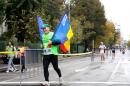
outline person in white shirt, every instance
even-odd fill
[[[100,51],[101,58],[101,62],[104,61],[105,61],[105,52],[106,46],[102,43],[104,42],[101,42],[99,47]]]

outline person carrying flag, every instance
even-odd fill
[[[51,40],[54,33],[50,31],[50,28],[48,24],[43,24],[42,28],[44,33],[44,35],[42,36],[43,54],[44,52],[43,59],[43,63],[44,75],[46,83],[43,83],[43,84],[48,86],[49,84],[49,73],[48,68],[50,63],[52,63],[54,69],[57,73],[59,77],[59,81],[61,85],[62,81],[62,78],[61,71],[58,66],[58,46],[59,44],[55,42],[55,43],[52,41]]]

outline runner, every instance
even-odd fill
[[[123,46],[122,50],[122,54],[125,54],[125,48]]]
[[[112,60],[116,59],[115,58],[115,46],[113,45],[111,49],[112,53]]]
[[[61,72],[58,66],[58,44],[52,42],[51,39],[53,35],[53,32],[50,32],[50,29],[48,24],[44,24],[43,27],[44,34],[42,38],[44,51],[43,64],[44,72],[45,82],[46,80],[45,86],[49,86],[49,73],[48,68],[50,63],[52,63],[53,67],[57,73],[59,77],[59,82],[62,83],[62,77]]]
[[[99,47],[101,59],[101,62],[105,61],[105,52],[106,46],[102,43],[104,42],[101,42]]]

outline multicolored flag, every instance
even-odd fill
[[[40,38],[42,41],[42,37],[44,33],[42,29],[43,24],[44,24],[40,16],[38,16],[37,19],[38,26],[39,30]]]
[[[56,41],[60,42],[60,48],[64,53],[68,53],[66,52],[70,51],[70,40],[73,36],[73,34],[70,23],[69,19],[67,15],[67,13],[65,13],[62,17],[59,24],[58,23],[58,27],[57,27],[55,32],[54,33],[53,38],[52,36],[52,41]]]

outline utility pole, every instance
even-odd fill
[[[70,0],[69,1],[69,6],[68,4],[69,8],[68,6],[69,12],[69,21],[70,19]]]
[[[95,45],[94,40],[93,38],[92,43],[92,52],[91,61],[94,61],[94,54],[95,48],[94,43]]]

